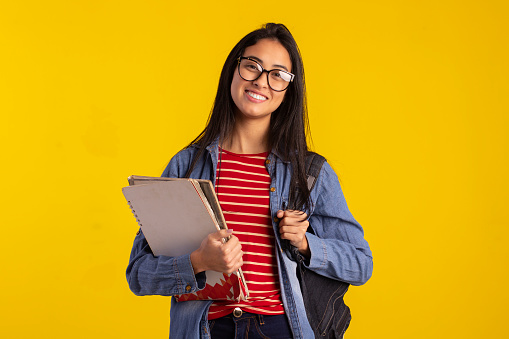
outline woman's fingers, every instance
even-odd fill
[[[306,231],[309,226],[309,222],[307,219],[307,214],[301,211],[289,210],[283,211],[279,210],[277,214],[280,219],[279,223],[279,227],[281,238],[289,240],[292,245],[300,248],[305,237]]]
[[[224,264],[224,268],[222,272],[227,273],[231,273],[237,270],[242,264],[242,258],[243,254],[242,249],[240,242],[236,236],[232,235],[228,241],[222,245],[221,251],[222,255],[222,259]]]
[[[227,266],[227,270],[223,272],[226,273],[232,273],[238,270],[243,264],[243,253],[241,250],[237,252],[235,257],[232,258],[234,259],[230,261]]]
[[[231,273],[238,269],[242,264],[242,247],[237,237],[233,235],[231,230],[222,230],[209,234],[202,242],[200,248],[195,251],[191,254],[191,261],[196,273],[207,270],[212,270],[227,273]],[[226,238],[230,239],[225,242]]]
[[[300,221],[306,221],[308,216],[305,212],[296,210],[284,210],[286,211],[279,210],[277,213],[277,217],[282,220],[287,219],[285,220]]]

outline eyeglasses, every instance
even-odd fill
[[[269,87],[273,90],[279,92],[286,90],[295,77],[294,74],[288,72],[280,69],[276,69],[268,70],[264,69],[258,62],[251,58],[245,57],[238,57],[238,71],[241,78],[247,81],[254,81],[258,79],[264,72],[267,72],[267,79]]]

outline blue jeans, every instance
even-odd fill
[[[247,338],[252,339],[289,339],[293,338],[290,326],[286,315],[263,315],[244,312],[240,317],[236,317],[229,315],[209,321],[209,325],[212,339],[243,339]]]

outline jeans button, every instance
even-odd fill
[[[237,318],[240,317],[241,317],[243,312],[241,308],[237,307],[233,310],[233,316]]]

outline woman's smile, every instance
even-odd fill
[[[245,92],[250,100],[254,102],[263,102],[267,100],[268,99],[267,97],[256,92],[251,90],[246,90]]]

